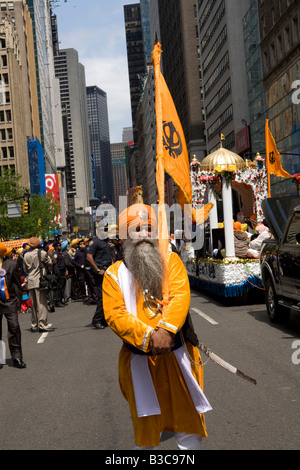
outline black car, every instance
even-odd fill
[[[263,244],[260,255],[261,271],[262,279],[265,290],[265,297],[267,310],[271,321],[276,322],[287,322],[289,318],[291,310],[296,311],[300,313],[300,197],[291,197],[271,198],[264,201],[262,205],[263,212],[268,224],[272,237]]]

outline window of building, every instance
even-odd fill
[[[5,142],[6,140],[6,134],[5,129],[0,129],[1,142]]]
[[[14,159],[14,148],[15,147],[12,146],[8,147],[9,159]]]
[[[9,85],[8,78],[8,74],[0,74],[0,90],[3,87],[5,87]]]
[[[281,59],[283,55],[283,43],[281,33],[277,38],[277,45],[278,59]]]
[[[8,10],[14,10],[14,2],[10,1],[9,3],[8,1]]]
[[[1,66],[4,68],[8,67],[7,66],[7,56],[5,55],[1,55]]]
[[[0,7],[1,11],[6,11],[6,2],[0,2]]]
[[[294,44],[298,42],[299,32],[298,28],[299,28],[298,20],[298,16],[297,16],[293,18],[292,23],[292,32],[293,42]]]
[[[6,160],[7,158],[7,149],[6,147],[2,147],[1,149],[2,155],[2,159]]]
[[[285,50],[287,53],[290,49],[291,44],[290,43],[290,30],[289,26],[288,26],[284,28],[284,38]]]
[[[274,67],[276,63],[276,59],[275,46],[273,42],[270,47],[270,53],[271,51],[270,55],[271,67]]]

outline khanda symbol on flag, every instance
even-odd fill
[[[182,149],[183,150],[181,138],[174,125],[173,122],[168,122],[170,123],[163,122],[163,142],[165,149],[170,153],[168,154],[174,158],[178,158],[182,153]]]

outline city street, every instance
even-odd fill
[[[30,333],[30,314],[20,314],[24,360],[28,367],[23,370],[14,369],[7,349],[7,363],[0,372],[1,395],[0,404],[0,450],[133,450],[134,443],[129,408],[119,389],[118,380],[118,357],[121,341],[109,328],[99,331],[90,326],[95,306],[86,306],[77,301],[48,315],[55,330],[50,334]],[[199,337],[204,344],[224,359],[258,381],[256,386],[225,371],[210,360],[204,365],[204,391],[214,410],[206,415],[208,437],[203,444],[204,450],[270,450],[299,449],[300,419],[299,393],[300,365],[292,363],[293,343],[300,338],[300,316],[293,314],[287,326],[274,325],[269,322],[264,303],[241,306],[227,306],[204,294],[192,291],[191,312],[194,325]],[[176,450],[174,440],[170,434],[162,434],[161,450]],[[3,323],[3,338],[7,346],[5,317]],[[208,357],[202,356],[205,363]]]

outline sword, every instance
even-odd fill
[[[202,342],[198,341],[197,345],[198,349],[208,356],[211,360],[231,373],[244,379],[255,385],[257,384],[257,381],[249,376],[245,374],[241,371],[218,356],[203,344]]]
[[[197,335],[194,329],[192,322],[190,313],[188,313],[185,324],[183,326],[181,332],[181,336],[183,339],[183,341],[188,340],[192,345],[196,347],[210,358],[214,362],[228,371],[237,376],[242,378],[255,385],[258,384],[256,380],[250,377],[241,371],[218,356],[201,342],[198,340]]]

